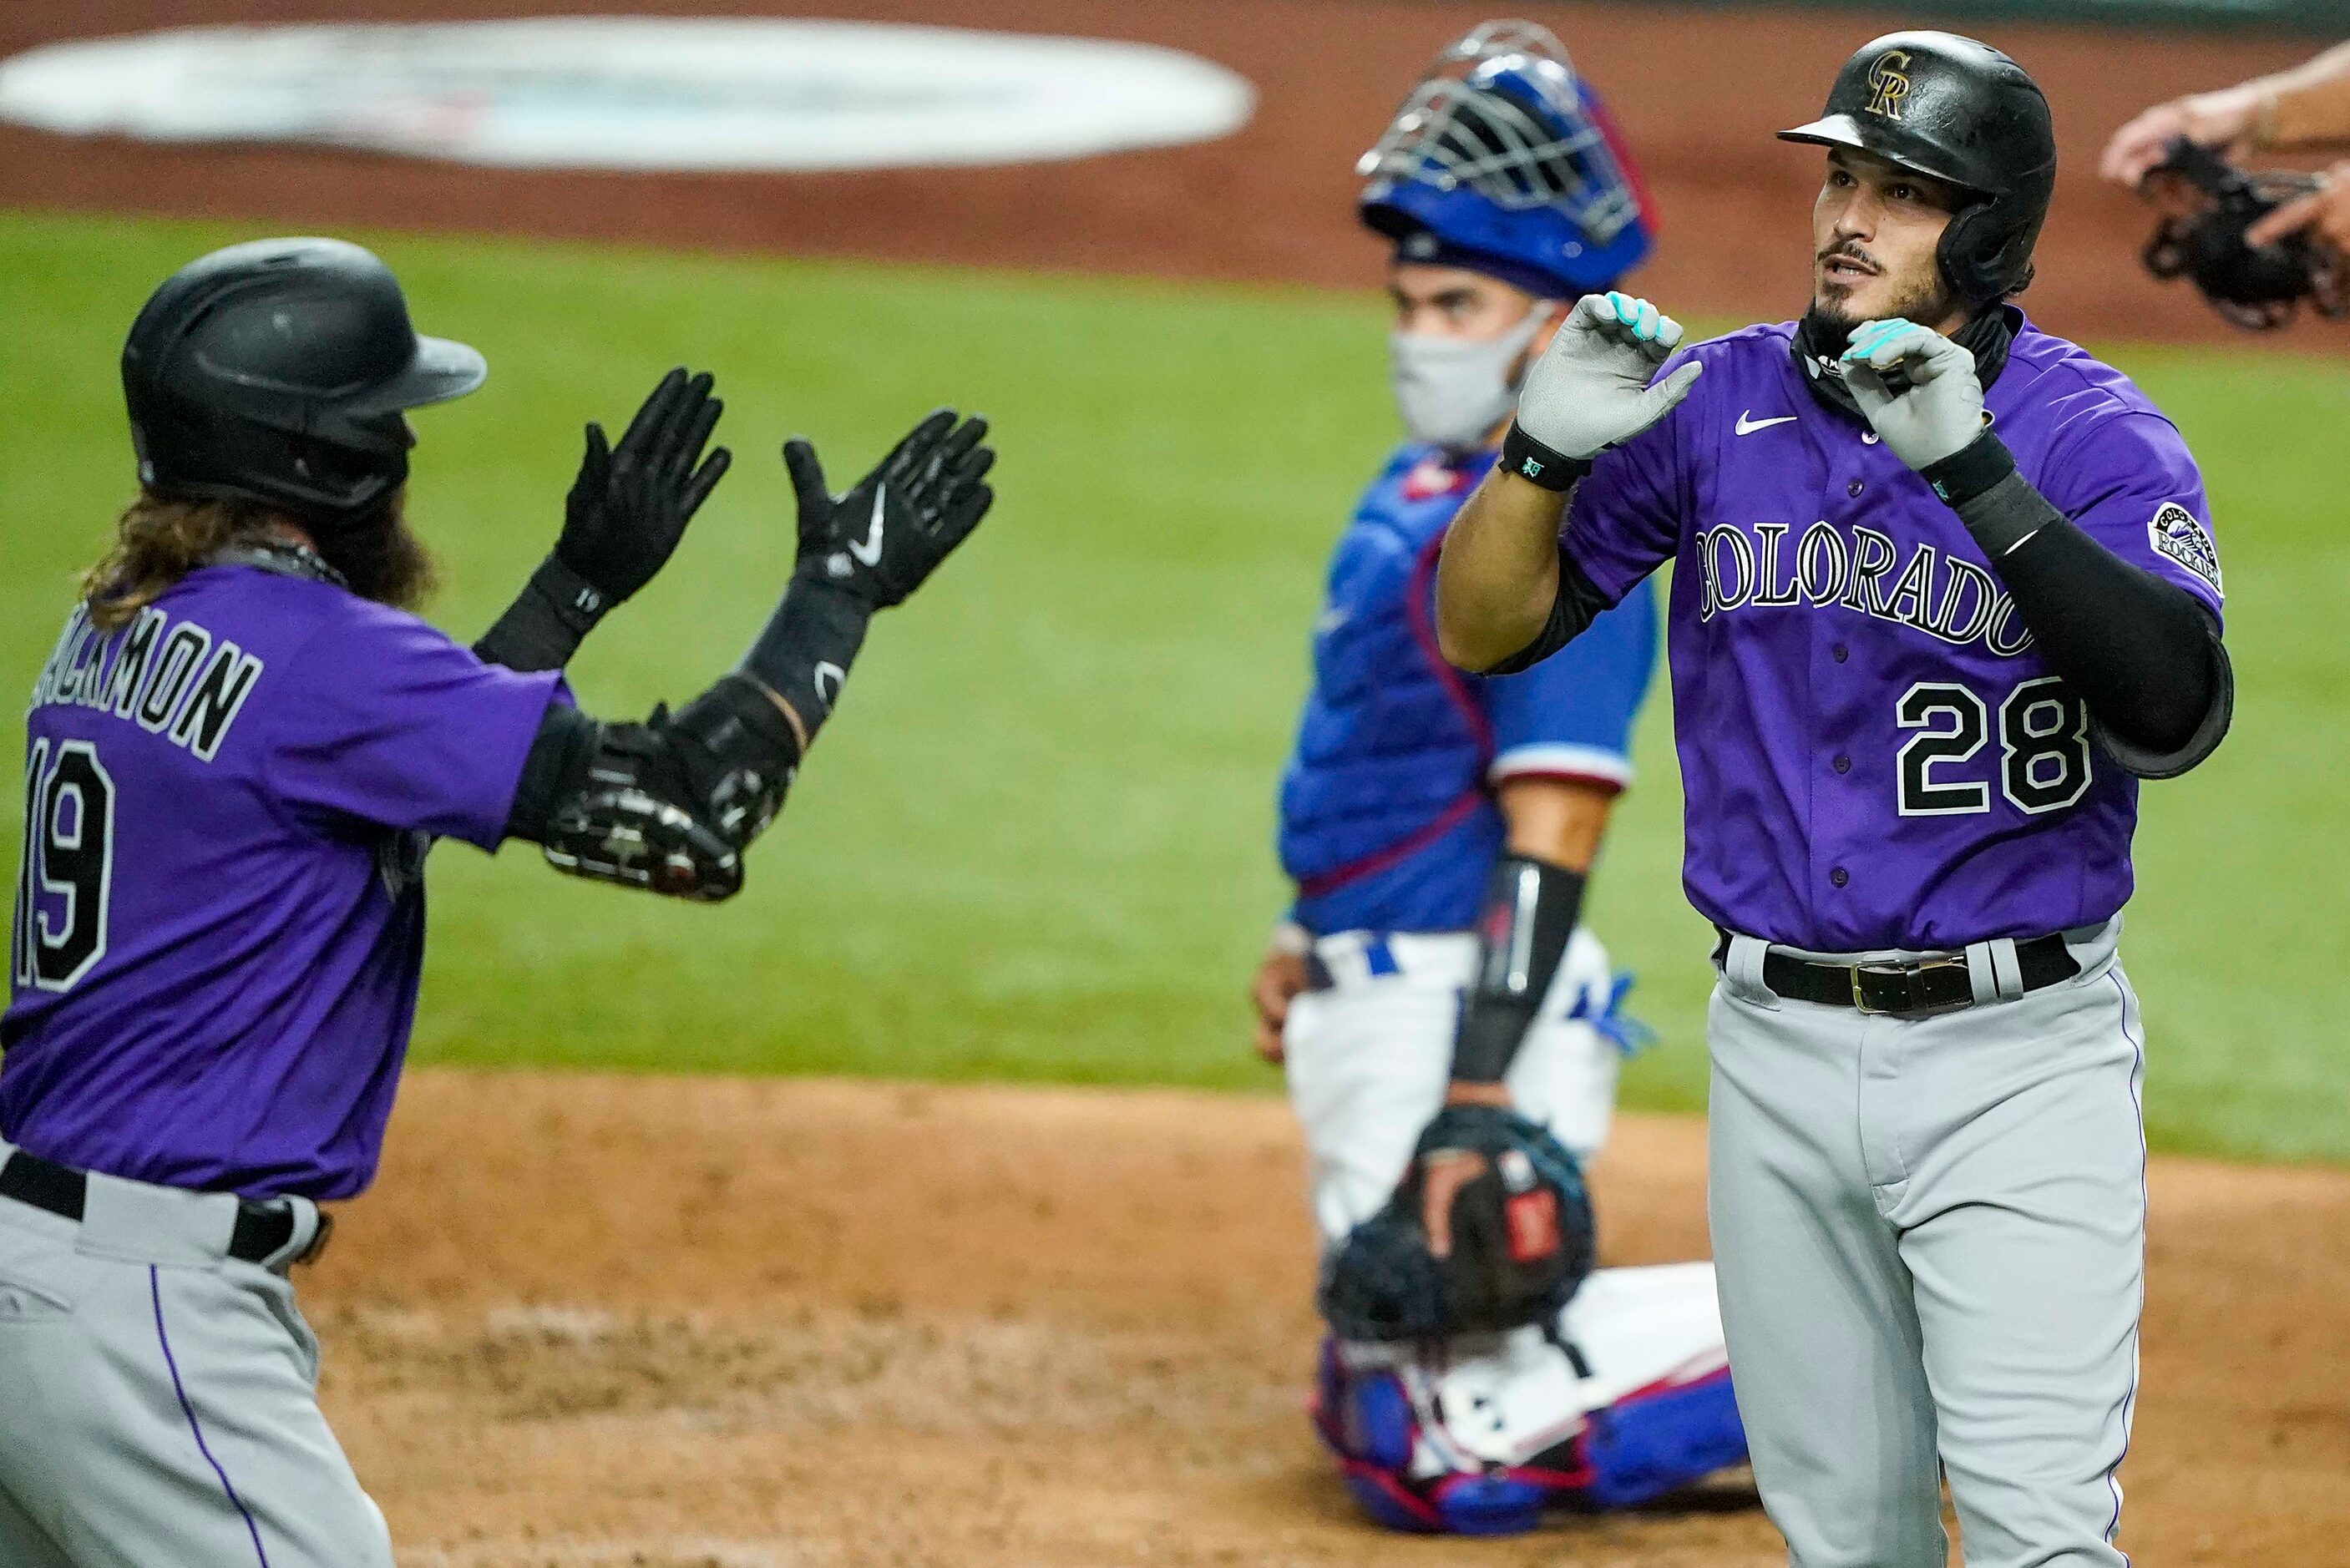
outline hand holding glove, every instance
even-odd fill
[[[1579,464],[1658,424],[1684,399],[1704,367],[1694,359],[1652,385],[1657,370],[1681,343],[1683,328],[1648,302],[1617,293],[1581,297],[1543,355],[1528,371],[1518,404],[1516,430],[1557,456]]]
[[[1920,472],[1965,450],[1981,435],[1986,424],[1982,392],[1971,352],[1950,338],[1903,318],[1861,324],[1842,358],[1846,382],[1860,410],[1885,445],[1913,471]]]
[[[1316,1300],[1326,1318],[1343,1339],[1389,1342],[1427,1341],[1471,1333],[1498,1333],[1534,1324],[1550,1325],[1592,1269],[1595,1229],[1580,1168],[1547,1129],[1496,1105],[1449,1106],[1422,1131],[1402,1182],[1381,1211],[1359,1224],[1326,1260]],[[1425,1215],[1441,1213],[1438,1230],[1430,1230]]]
[[[843,496],[831,495],[814,447],[803,438],[786,442],[783,455],[797,495],[799,550],[795,577],[836,585],[875,609],[901,603],[975,527],[993,504],[993,491],[983,482],[996,453],[982,442],[989,429],[983,417],[963,419],[943,408],[924,418],[872,472]]]

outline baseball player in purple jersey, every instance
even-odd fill
[[[1799,1568],[1920,1568],[1946,1561],[1938,1483],[1947,1475],[1971,1568],[2117,1566],[2118,1483],[2135,1394],[2144,1222],[2140,1019],[2116,955],[2139,780],[2178,775],[2212,753],[2229,723],[2232,681],[2220,642],[2221,579],[2200,478],[2178,432],[2132,383],[2014,308],[2054,183],[2049,106],[2017,64],[1974,41],[1921,31],[1877,39],[1843,67],[1822,118],[1783,135],[1829,150],[1814,222],[1814,296],[1804,318],[1680,348],[1680,327],[1639,299],[1586,296],[1528,379],[1501,462],[1455,523],[1439,567],[1439,635],[1457,664],[1489,672],[1534,665],[1670,559],[1668,639],[1687,802],[1686,891],[1721,931],[1711,1010],[1711,1216],[1727,1341],[1761,1492]]]
[[[936,413],[837,502],[805,441],[785,447],[800,507],[798,561],[777,609],[739,668],[685,707],[637,724],[602,724],[571,704],[560,670],[585,633],[658,572],[729,460],[707,445],[721,410],[707,377],[671,372],[616,443],[593,425],[556,547],[502,619],[470,650],[407,613],[430,575],[401,514],[413,408],[470,392],[485,376],[473,349],[415,334],[393,276],[365,250],[329,240],[273,240],[233,247],[194,262],[155,292],[130,332],[122,369],[141,487],[32,690],[24,838],[0,1085],[0,1556],[14,1568],[390,1568],[387,1531],[321,1417],[313,1395],[317,1353],[286,1275],[325,1239],[318,1201],[354,1196],[372,1179],[416,1001],[424,929],[421,869],[432,839],[533,840],[561,870],[689,899],[724,898],[833,703],[874,609],[902,600],[977,523],[991,503],[983,423]]]
[[[1523,882],[1547,898],[1522,997],[1482,987],[1477,1028],[1519,1040],[1501,1101],[1583,1161],[1606,1139],[1620,1054],[1634,1038],[1605,949],[1576,915],[1612,802],[1630,779],[1629,732],[1656,664],[1655,599],[1640,587],[1560,657],[1505,680],[1463,679],[1436,651],[1433,574],[1446,525],[1492,463],[1520,381],[1578,294],[1614,283],[1648,253],[1653,225],[1630,157],[1555,36],[1526,23],[1486,23],[1444,50],[1361,163],[1363,222],[1392,244],[1394,389],[1409,436],[1370,484],[1335,548],[1313,644],[1314,680],[1281,789],[1281,854],[1298,895],[1254,981],[1261,1053],[1282,1062],[1308,1150],[1310,1202],[1327,1252],[1342,1256],[1358,1227],[1377,1227],[1444,1101],[1491,905],[1512,910]],[[1494,1327],[1403,1339],[1349,1329],[1341,1308],[1320,1359],[1314,1417],[1350,1490],[1375,1521],[1404,1530],[1492,1533],[1532,1528],[1549,1501],[1621,1507],[1674,1490],[1743,1457],[1709,1264],[1597,1271],[1560,1308]]]

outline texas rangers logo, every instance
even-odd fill
[[[1873,95],[1866,108],[1867,112],[1898,121],[1902,118],[1901,108],[1912,87],[1907,71],[1912,58],[1908,51],[1895,49],[1884,54],[1871,66],[1867,80]]]
[[[2187,508],[2176,502],[2167,502],[2147,523],[2150,545],[2156,551],[2174,560],[2210,584],[2215,591],[2221,590],[2221,575],[2214,542],[2209,531]]]

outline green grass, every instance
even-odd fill
[[[1367,296],[780,263],[383,235],[424,327],[480,345],[494,370],[473,400],[425,412],[411,512],[441,552],[450,586],[434,614],[463,637],[482,627],[551,541],[585,417],[621,421],[662,368],[681,358],[717,371],[739,462],[664,577],[602,629],[572,670],[588,705],[618,715],[691,694],[741,651],[786,569],[789,502],[773,446],[795,430],[812,434],[844,483],[934,400],[984,409],[1002,431],[1003,499],[977,543],[917,604],[879,624],[847,696],[734,903],[707,910],[635,898],[553,877],[526,851],[435,855],[431,956],[416,1054],[424,1061],[1270,1086],[1246,1052],[1241,987],[1284,892],[1270,857],[1272,783],[1289,739],[1324,552],[1391,434],[1379,306]],[[2240,352],[2134,351],[2118,356],[2178,417],[2207,464],[2221,528],[2241,690],[2236,735],[2212,765],[2149,793],[2130,956],[2152,1030],[2148,1116],[2163,1146],[2263,1157],[2350,1159],[2350,1077],[2336,1043],[2350,1003],[2350,931],[2337,913],[2350,854],[2333,820],[2349,761],[2350,655],[2338,633],[2350,555],[2330,515],[2340,431],[2350,431],[2350,372],[2325,362]],[[22,215],[0,216],[0,666],[28,684],[130,478],[113,366],[121,331],[154,279],[243,230]],[[1679,894],[1679,810],[1664,701],[1656,701],[1638,741],[1645,782],[1624,804],[1594,910],[1663,1041],[1627,1075],[1629,1104],[1684,1109],[1702,1104],[1703,929]]]

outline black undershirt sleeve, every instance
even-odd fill
[[[536,570],[516,598],[473,646],[473,652],[484,661],[523,672],[563,669],[608,607],[602,595],[552,554]]]
[[[506,826],[506,836],[547,844],[560,813],[583,794],[616,744],[634,787],[731,832],[737,826],[727,819],[736,774],[759,781],[748,805],[736,800],[735,816],[775,806],[805,750],[828,717],[861,646],[874,607],[870,604],[821,578],[795,577],[737,670],[673,717],[662,710],[644,725],[605,725],[565,702],[550,703],[525,760]],[[560,668],[594,620],[552,558],[474,649],[481,658],[516,670]],[[745,843],[766,826],[764,815],[742,833]],[[775,702],[787,701],[799,722],[796,731]]]
[[[1922,474],[1954,508],[2008,590],[2049,668],[2074,687],[2086,705],[2098,745],[2126,771],[2147,779],[2178,776],[2208,757],[2224,735],[2232,713],[2232,672],[2213,617],[2184,589],[2120,558],[2057,511],[2018,471],[2005,446],[1988,431],[1969,449]]]
[[[525,759],[505,828],[506,836],[544,844],[556,808],[585,784],[598,738],[598,722],[566,702],[549,703]]]
[[[1534,641],[1515,654],[1484,670],[1472,672],[1492,676],[1510,675],[1523,671],[1559,650],[1593,623],[1597,616],[1611,606],[1579,566],[1562,543],[1559,551],[1559,587],[1547,622]]]

